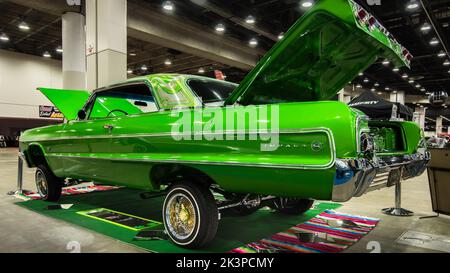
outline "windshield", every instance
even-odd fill
[[[197,95],[204,105],[209,106],[219,106],[223,105],[224,101],[228,98],[237,87],[239,85],[229,82],[210,79],[191,79],[187,82],[192,91]]]

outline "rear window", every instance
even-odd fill
[[[199,98],[204,104],[211,104],[223,102],[228,98],[237,87],[239,85],[232,83],[223,81],[203,79],[189,79],[188,84],[191,89]]]

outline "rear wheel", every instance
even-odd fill
[[[58,201],[60,199],[62,190],[62,180],[54,175],[52,171],[48,167],[44,165],[38,165],[35,175],[35,180],[37,189],[42,199],[42,200],[52,202]]]
[[[278,198],[274,200],[273,200],[271,204],[269,204],[269,207],[281,213],[293,215],[298,215],[302,214],[306,212],[313,206],[314,200],[306,199],[298,199],[282,198]]]
[[[207,187],[195,184],[188,181],[172,184],[165,199],[163,207],[163,219],[166,230],[171,240],[176,244],[183,247],[192,249],[205,247],[213,240],[216,234],[218,226],[218,211],[215,199]]]

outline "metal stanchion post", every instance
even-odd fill
[[[18,167],[17,184],[17,189],[14,191],[8,192],[8,195],[19,195],[23,193],[23,160],[21,156],[21,152],[19,149],[18,163]]]
[[[17,186],[17,190],[16,194],[22,194],[23,192],[23,160],[19,155],[18,164],[18,169]]]
[[[393,208],[387,208],[382,210],[383,213],[387,215],[396,216],[413,216],[414,214],[414,212],[404,209],[401,206],[401,181],[395,185],[395,207]]]

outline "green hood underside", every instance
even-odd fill
[[[38,88],[38,90],[52,102],[61,112],[67,120],[73,120],[77,119],[78,111],[81,110],[90,97],[90,93],[88,91],[80,90],[64,90],[45,88]]]
[[[408,51],[399,44],[376,19],[351,0],[321,0],[302,17],[296,23],[285,35],[283,39],[274,46],[248,75],[227,101],[227,105],[237,103],[244,105],[327,100],[331,98],[357,76],[380,58],[389,58],[397,67],[408,65],[411,57]]]

